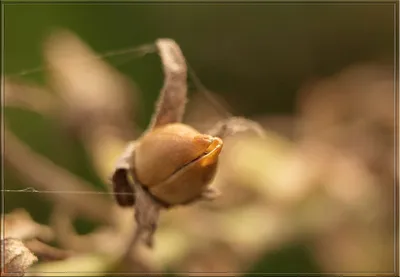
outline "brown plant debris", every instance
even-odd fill
[[[4,248],[4,266],[1,273],[2,276],[24,276],[25,271],[33,264],[38,261],[37,257],[27,248],[21,240],[12,238],[6,238],[1,241],[2,252]]]

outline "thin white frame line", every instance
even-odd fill
[[[133,194],[129,192],[124,192],[118,193],[106,191],[86,191],[56,190],[38,190],[32,187],[28,187],[24,189],[6,189],[2,190],[2,192],[11,193],[25,193],[52,194],[94,194],[113,195],[129,195]]]
[[[4,40],[5,36],[5,3],[1,2],[1,27],[2,25],[1,36],[1,85],[0,83],[1,89],[1,109],[0,107],[1,113],[1,153],[5,152],[4,119],[4,114],[3,105],[5,105],[5,97],[4,84],[5,78],[4,69],[4,57],[5,59],[4,52],[5,44]],[[2,176],[1,180],[2,196],[2,204],[1,225],[0,230],[1,228],[1,238],[3,242],[4,242],[5,236],[4,215],[5,217],[5,193],[3,192],[5,184],[4,181],[4,174],[5,170],[4,163],[4,155],[2,153],[1,157]],[[5,254],[1,255],[1,271],[5,270]],[[1,253],[5,253],[5,243],[1,244]]]

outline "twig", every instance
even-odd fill
[[[135,194],[136,198],[135,209],[135,215],[136,227],[135,231],[129,240],[126,248],[122,253],[120,261],[125,264],[129,264],[133,262],[138,264],[138,259],[135,259],[135,255],[138,248],[144,236],[145,242],[148,247],[153,247],[154,234],[156,230],[160,212],[161,210],[161,206],[153,200],[151,196],[140,187],[140,185],[135,185]]]
[[[97,228],[93,232],[86,234],[78,234],[75,229],[73,222],[78,214],[72,205],[56,204],[50,218],[50,224],[57,235],[57,242],[62,248],[74,251],[76,253],[85,253],[90,252],[114,254],[122,243],[124,234],[120,231],[119,226],[102,226]],[[126,242],[122,245],[125,246]]]
[[[145,231],[143,227],[139,225],[137,225],[137,227],[134,233],[134,234],[130,239],[125,250],[125,251],[122,252],[122,257],[121,262],[125,263],[129,263],[132,259],[131,260],[132,255],[137,248],[138,244],[140,243],[140,239],[141,239]]]
[[[27,146],[10,132],[6,127],[4,131],[6,146],[4,153],[5,162],[12,166],[16,170],[29,182],[38,189],[49,190],[88,191],[96,192],[91,188],[91,185],[81,180],[64,169],[56,165],[49,160],[35,153]],[[53,201],[65,203],[72,206],[83,215],[107,224],[113,224],[114,220],[112,216],[112,201],[99,195],[86,195],[84,199],[77,195],[73,194],[56,194],[47,194]]]
[[[52,229],[45,225],[40,224],[34,221],[28,212],[23,209],[18,208],[11,212],[4,215],[5,238],[11,238],[23,240],[27,240],[35,238],[45,241],[51,241],[54,237],[54,233]]]
[[[25,242],[25,246],[39,258],[39,259],[47,261],[52,261],[63,260],[70,257],[72,253],[69,251],[67,251],[50,246],[36,239],[35,239]]]

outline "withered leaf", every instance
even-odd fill
[[[135,203],[135,192],[132,184],[129,179],[129,175],[133,168],[133,158],[135,147],[135,142],[128,144],[128,145],[120,156],[116,164],[115,169],[112,175],[111,179],[113,188],[114,196],[117,202],[120,206],[125,207],[133,206]]]
[[[161,89],[159,98],[156,105],[156,109],[148,129],[149,130],[157,126],[168,124],[168,123],[181,122],[184,112],[187,99],[186,100],[187,88],[187,66],[183,55],[180,48],[175,41],[168,39],[158,39],[156,42],[162,62],[165,76],[163,88]]]

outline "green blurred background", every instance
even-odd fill
[[[54,28],[66,28],[76,33],[98,53],[133,47],[164,37],[172,38],[177,41],[189,63],[206,87],[223,98],[236,115],[253,116],[264,114],[292,114],[294,110],[296,92],[305,83],[313,78],[330,75],[350,64],[360,61],[394,60],[395,48],[394,36],[396,28],[394,3],[245,3],[117,3],[28,3],[21,4],[8,2],[4,6],[4,61],[5,74],[13,75],[42,65],[42,42]],[[104,185],[92,168],[84,148],[79,141],[66,137],[56,122],[31,112],[8,108],[5,115],[11,129],[34,149],[100,188],[104,190]],[[159,60],[155,54],[133,59],[129,54],[108,60],[111,64],[133,80],[141,89],[138,124],[143,128],[148,124],[163,78]],[[304,244],[300,242],[275,253],[268,253],[251,272],[320,272],[319,268],[312,260]],[[33,194],[11,194],[6,194],[6,213],[17,207],[26,208],[38,222],[46,223],[51,209],[50,203]],[[8,190],[26,187],[12,171],[6,168],[5,185]],[[46,80],[42,72],[25,75],[21,78],[43,84]],[[88,221],[77,222],[79,233],[87,233],[94,227]]]

